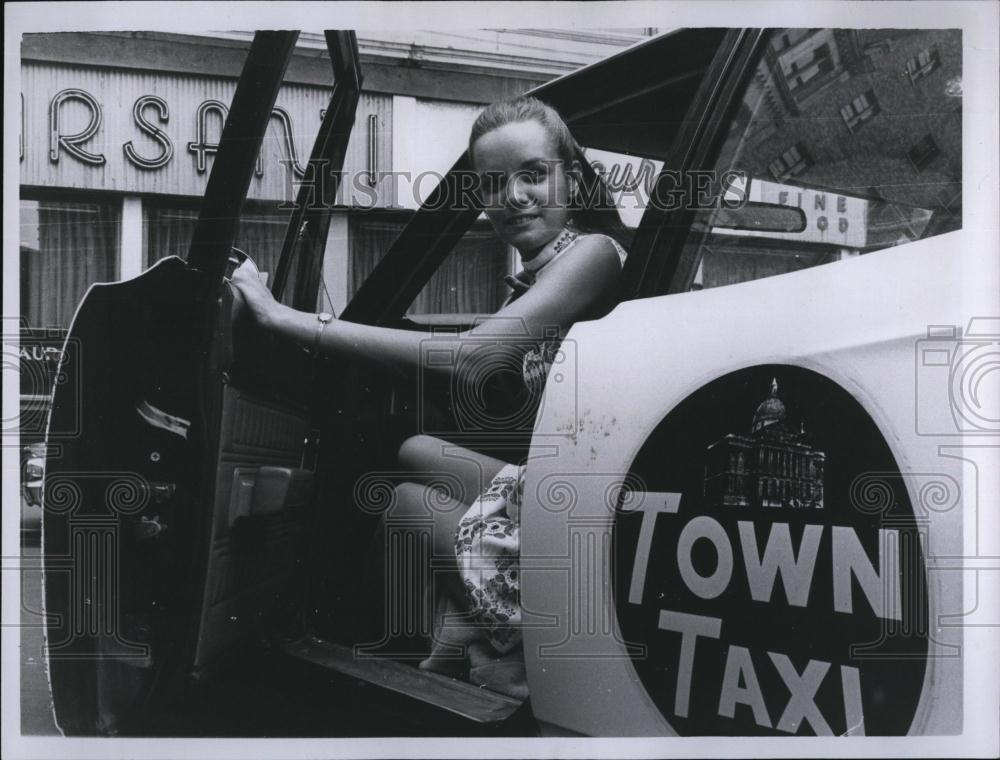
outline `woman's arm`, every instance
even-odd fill
[[[515,301],[490,317],[485,317],[473,330],[463,333],[463,337],[476,337],[479,333],[492,337],[497,335],[526,336],[539,340],[554,331],[563,332],[614,291],[621,271],[621,262],[615,247],[605,236],[589,235],[576,240],[571,249],[547,265],[536,282]]]
[[[547,266],[542,277],[521,297],[494,315],[482,318],[473,329],[462,332],[450,339],[479,344],[485,339],[503,341],[506,337],[513,343],[539,340],[548,333],[564,331],[611,291],[621,270],[618,254],[611,243],[601,236],[587,236],[574,243],[573,248]],[[333,320],[321,331],[319,347],[320,352],[365,358],[389,366],[407,376],[415,374],[419,368],[422,343],[429,339],[426,333]],[[249,267],[240,266],[231,281],[241,291],[257,321],[264,327],[308,347],[313,346],[321,325],[314,314],[298,311],[278,303]],[[433,369],[449,374],[463,363],[453,362]]]

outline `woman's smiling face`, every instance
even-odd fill
[[[532,120],[507,124],[483,134],[473,145],[473,163],[481,181],[481,191],[486,213],[500,238],[515,247],[526,257],[532,256],[560,233],[569,218],[571,189],[576,181],[574,174],[578,167],[567,167],[560,158],[554,140],[539,121]]]

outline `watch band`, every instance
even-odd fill
[[[318,323],[311,349],[312,355],[317,356],[319,348],[321,336],[327,324],[333,319],[333,315],[328,312],[322,312],[316,315]]]

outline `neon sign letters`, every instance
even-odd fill
[[[58,164],[64,155],[90,166],[105,166],[108,157],[83,147],[99,132],[103,123],[103,109],[99,101],[87,91],[75,87],[62,90],[53,97],[48,106],[49,160],[52,164]],[[128,163],[141,170],[150,171],[161,169],[169,164],[175,157],[174,141],[165,129],[170,122],[169,104],[161,96],[146,94],[136,99],[132,108],[132,118],[135,126],[157,144],[159,152],[154,155],[143,155],[130,139],[122,145],[123,154]],[[208,169],[207,155],[217,153],[223,125],[228,114],[228,107],[220,101],[209,99],[200,103],[195,111],[193,140],[186,145],[194,160],[194,167],[198,174],[204,174]],[[284,108],[274,107],[271,117],[279,126],[284,157],[282,162],[288,165],[296,177],[304,177],[306,169],[299,160],[295,143],[291,115]],[[63,105],[72,101],[81,104],[87,112],[87,125],[81,130],[71,134],[64,133]],[[263,160],[259,155],[255,169],[258,177],[264,174]],[[218,123],[215,134],[212,125]]]

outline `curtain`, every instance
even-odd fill
[[[21,268],[21,309],[30,326],[68,328],[77,306],[91,283],[112,281],[117,278],[120,220],[120,207],[116,204],[22,201]]]
[[[349,289],[348,302],[353,297],[398,236],[405,225],[405,218],[385,218],[371,219],[354,215],[349,218],[349,253],[347,279]]]
[[[501,307],[509,292],[503,278],[510,273],[507,246],[497,239],[491,230],[473,227],[462,239],[430,279],[408,310],[411,314],[459,313],[492,314]]]
[[[290,211],[279,210],[276,203],[247,202],[244,207],[234,245],[248,254],[261,272],[267,272],[273,277],[280,255]],[[166,256],[176,255],[186,259],[198,217],[198,210],[148,204],[144,204],[144,262],[147,267]]]
[[[494,313],[501,307],[509,292],[503,278],[510,273],[508,247],[495,236],[490,226],[477,224],[471,228],[448,255],[407,310],[407,314]],[[355,215],[350,222],[350,255],[348,265],[349,298],[354,295],[398,236],[405,225],[406,217],[369,219]]]
[[[277,201],[270,204],[249,202],[245,205],[237,232],[235,246],[247,253],[256,265],[259,271],[268,273],[268,282],[272,282],[278,263],[291,211],[277,209]],[[288,290],[292,290],[293,283],[289,279]]]
[[[196,210],[171,208],[144,204],[144,234],[143,238],[144,252],[144,266],[148,267],[162,258],[173,255],[186,259],[193,234],[198,214]]]

